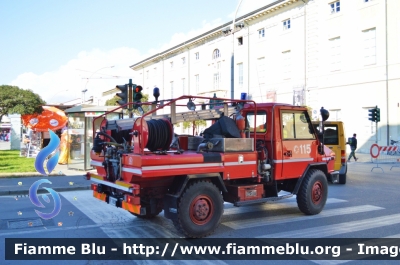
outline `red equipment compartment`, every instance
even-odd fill
[[[246,178],[257,178],[257,152],[244,152],[242,153],[224,153],[224,179],[227,180]]]
[[[122,172],[123,180],[126,182],[134,182],[144,178],[160,178],[168,176],[177,176],[195,174],[202,174],[220,172],[224,171],[223,163],[224,159],[224,154],[218,153],[197,153],[194,151],[187,151],[182,154],[169,153],[164,155],[160,155],[148,153],[142,156],[141,155],[131,154],[123,155],[122,160],[123,165]]]
[[[228,193],[223,193],[223,197],[225,201],[233,203],[240,201],[244,201],[260,199],[264,197],[264,195],[263,184],[252,184],[248,185],[228,185],[226,186]]]

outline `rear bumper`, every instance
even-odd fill
[[[348,174],[347,173],[347,163],[343,164],[342,164],[339,170],[339,174],[342,175]]]
[[[331,179],[333,184],[334,183],[338,183],[339,181],[339,171],[334,171],[330,173]]]

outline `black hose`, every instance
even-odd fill
[[[168,150],[169,148],[171,136],[170,125],[169,127],[168,121],[162,120],[149,120],[148,122],[147,120],[148,130],[148,142],[146,146],[150,151],[163,150]]]
[[[108,138],[113,142],[117,143],[117,141],[111,136],[104,132],[97,132],[98,135],[102,135]]]

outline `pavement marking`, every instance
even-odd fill
[[[322,238],[334,236],[349,233],[387,226],[396,224],[400,224],[400,214],[394,214],[392,215],[386,215],[381,217],[371,218],[355,221],[346,222],[342,223],[337,223],[333,225],[320,226],[311,228],[295,230],[271,234],[264,234],[255,238],[314,238],[317,230],[318,238]]]
[[[266,211],[271,210],[297,207],[296,197],[292,198],[282,200],[282,201],[271,203],[265,203],[256,205],[248,206],[236,207],[229,203],[225,203],[224,206],[225,207],[224,211],[224,215],[235,214],[245,213],[250,212]],[[326,204],[341,203],[347,202],[347,200],[338,199],[334,198],[328,198]]]
[[[82,226],[77,226],[65,227],[63,226],[62,228],[58,227],[57,226],[53,228],[45,227],[38,227],[38,229],[32,230],[31,229],[22,231],[16,231],[14,230],[10,232],[0,232],[0,236],[12,236],[20,234],[25,234],[40,233],[53,231],[57,232],[69,230],[85,229],[92,228],[97,228],[101,226],[99,225],[84,225]]]
[[[275,216],[248,219],[235,221],[223,222],[222,224],[236,230],[254,227],[279,224],[301,221],[307,221],[317,219],[325,218],[335,216],[353,214],[372,211],[385,209],[384,208],[370,205],[363,205],[361,206],[356,206],[341,208],[324,210],[320,213],[316,215],[303,215],[302,213],[286,214]],[[319,235],[319,229],[318,232]]]
[[[136,238],[140,237],[151,238],[153,237],[178,238],[182,236],[177,233],[171,221],[165,218],[155,218],[150,221],[148,220],[136,217],[126,210],[112,206],[93,197],[92,192],[82,191],[75,191],[73,192],[60,192],[61,195],[84,214],[95,223],[100,225],[104,233],[111,238]],[[74,201],[74,197],[80,198]],[[164,215],[160,212],[160,216]]]

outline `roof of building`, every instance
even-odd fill
[[[185,45],[190,45],[199,42],[204,39],[212,37],[218,34],[223,34],[221,30],[226,29],[228,33],[231,31],[228,27],[233,23],[230,21],[219,26],[211,30],[197,36],[164,51],[156,54],[130,66],[133,69],[148,61],[155,60],[159,57],[171,53]],[[265,6],[255,10],[237,18],[235,23],[236,29],[240,25],[240,21],[250,21],[258,18],[262,16],[266,15],[279,9],[286,6],[299,1],[300,0],[277,0]]]

